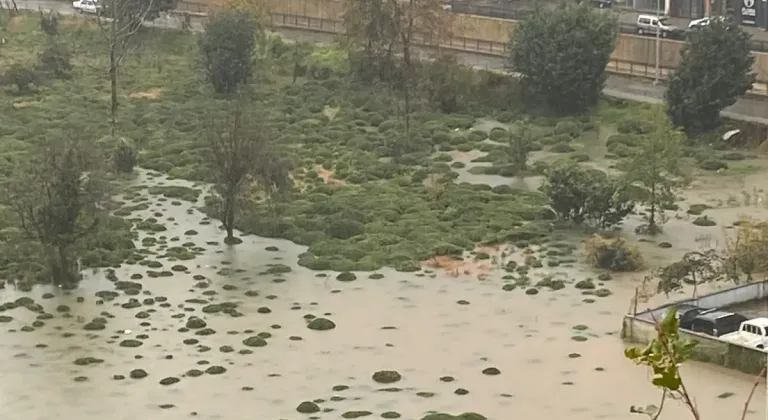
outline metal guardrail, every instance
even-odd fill
[[[508,56],[508,43],[457,36],[440,39],[439,46],[433,40],[419,39],[414,40],[417,45],[435,48],[445,48],[463,52],[486,55],[503,58]],[[278,27],[300,29],[340,35],[344,34],[343,22],[336,20],[311,17],[301,15],[278,13],[271,13],[272,19],[272,24]],[[655,65],[646,63],[610,58],[606,70],[611,73],[646,78],[655,78],[656,74]],[[768,81],[757,80],[751,92],[760,96],[768,94]],[[185,9],[189,13],[199,13],[203,14],[207,12],[207,5],[184,2],[179,4],[192,4]],[[673,68],[664,68],[659,69],[660,79],[665,80]]]
[[[508,44],[499,42],[456,36],[452,36],[440,40],[439,45],[434,41],[419,37],[420,38],[414,39],[414,44],[430,47],[434,47],[447,48],[462,51],[501,57],[506,57],[508,50]],[[299,15],[276,13],[272,13],[272,23],[277,26],[281,27],[302,29],[328,33],[340,34],[344,34],[343,22],[335,20],[310,17]]]
[[[451,12],[459,14],[469,14],[499,18],[503,19],[520,20],[526,19],[531,10],[522,5],[511,4],[507,6],[481,5],[473,4],[466,1],[448,1],[445,3],[451,6]],[[177,11],[183,12],[204,14],[208,12],[210,5],[206,3],[189,2],[181,0],[178,5]],[[760,52],[768,52],[768,41],[754,40],[750,40],[750,50]],[[631,23],[619,22],[619,32],[626,34],[637,34],[637,26]],[[673,39],[683,39],[685,34],[684,28],[680,32],[670,37]],[[495,47],[491,50],[495,51]]]
[[[341,35],[345,32],[341,21],[288,14],[272,13],[272,24],[278,27],[300,29]],[[440,40],[439,47],[464,52],[487,55],[501,58],[508,57],[508,47],[506,43],[455,36]],[[609,73],[652,79],[656,77],[656,69],[654,64],[611,58],[606,68]],[[757,80],[751,93],[762,96],[768,94],[768,81]],[[415,39],[415,44],[433,48],[438,47],[435,42],[423,39]],[[660,80],[666,80],[668,76],[674,69],[663,67],[659,69]]]

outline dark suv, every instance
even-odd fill
[[[696,332],[718,337],[738,330],[742,322],[749,319],[743,315],[717,310],[710,311],[705,311],[696,315],[693,319],[690,330]]]

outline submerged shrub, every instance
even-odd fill
[[[138,155],[132,143],[127,139],[122,137],[117,140],[117,144],[114,150],[113,159],[116,170],[123,173],[132,173],[138,161]]]
[[[15,64],[10,67],[10,69],[4,74],[3,79],[4,84],[16,86],[19,93],[23,94],[28,93],[34,90],[34,86],[38,82],[39,78],[34,69],[19,64]]]
[[[644,264],[644,260],[641,253],[637,247],[629,244],[623,238],[605,238],[599,235],[594,235],[585,241],[584,245],[588,263],[594,267],[613,271],[628,272],[640,270]]]

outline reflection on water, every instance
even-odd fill
[[[234,249],[205,243],[224,238],[214,225],[200,225],[203,215],[195,211],[188,213],[189,203],[178,206],[158,201],[158,205],[132,216],[146,218],[157,210],[166,215],[167,236],[206,247],[206,252],[194,260],[181,262],[189,267],[189,272],[139,280],[144,290],[136,296],[119,295],[114,301],[102,302],[94,293],[115,287],[102,272],[87,275],[80,289],[68,294],[55,290],[53,299],[41,299],[47,288],[35,289],[30,295],[56,317],[28,333],[19,329],[32,323],[36,315],[24,308],[3,312],[15,318],[4,327],[0,349],[0,417],[10,419],[175,419],[192,417],[203,419],[305,418],[295,410],[300,401],[315,400],[326,413],[315,414],[322,418],[338,418],[346,411],[369,411],[376,417],[389,410],[413,420],[431,410],[454,412],[477,411],[493,419],[550,417],[580,420],[637,418],[627,412],[630,405],[657,403],[658,394],[649,386],[647,373],[624,359],[618,329],[635,285],[629,277],[605,283],[615,294],[588,304],[570,284],[566,289],[529,296],[520,289],[504,293],[499,273],[482,282],[469,276],[455,278],[441,273],[418,275],[382,270],[385,278],[374,280],[359,272],[357,281],[341,283],[332,275],[323,278],[294,264],[302,248],[285,241],[248,237]],[[691,363],[685,367],[686,379],[706,418],[736,418],[753,382],[748,376],[707,365]],[[314,331],[306,328],[308,314],[327,317],[338,325],[333,331]],[[404,379],[392,385],[378,385],[370,377],[377,370],[398,370]],[[183,329],[190,314],[203,318],[214,335],[200,335]],[[227,302],[238,305],[233,314],[201,312],[205,304]],[[265,332],[271,333],[266,347],[245,347],[243,339]],[[147,274],[145,266],[124,266],[115,272],[120,280],[128,280],[133,273]],[[83,325],[96,317],[105,317],[108,325],[101,331],[83,331]],[[764,392],[758,392],[749,419],[763,418]],[[196,377],[184,374],[193,369],[205,370],[212,366],[224,367],[227,372]],[[276,262],[293,266],[290,273],[266,275],[267,265]],[[687,418],[678,404],[669,402],[667,418]],[[561,276],[579,279],[589,272],[558,267]],[[134,369],[145,369],[149,375],[142,379],[124,378]],[[121,347],[119,343],[128,338],[141,340],[140,348]],[[104,362],[80,366],[74,360],[90,356]],[[180,382],[166,387],[158,383],[165,377],[181,378]],[[5,302],[23,295],[11,290],[2,291]],[[70,318],[56,311],[58,305],[71,306]],[[120,306],[136,298],[141,305],[128,309]],[[482,374],[489,366],[499,369],[500,375]],[[736,394],[726,399],[716,398],[727,391]],[[266,246],[277,246],[280,251],[266,252]],[[137,184],[150,182],[143,173]],[[465,396],[455,393],[460,387],[469,392]],[[164,262],[164,270],[180,262]],[[586,341],[573,341],[575,335],[587,337]],[[216,274],[226,266],[230,275]],[[572,328],[578,324],[588,327],[583,331]],[[184,235],[192,228],[198,235]]]

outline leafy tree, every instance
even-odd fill
[[[717,127],[720,123],[720,111],[735,103],[738,98],[750,89],[756,77],[751,71],[754,59],[751,55],[749,43],[750,36],[731,19],[723,21],[713,20],[709,25],[689,32],[686,43],[681,52],[681,62],[670,78],[666,96],[669,116],[675,126],[682,127],[689,133],[701,133]]]
[[[253,71],[253,52],[256,42],[256,37],[262,32],[258,20],[250,11],[225,7],[217,10],[208,17],[204,32],[200,39],[199,44],[206,76],[211,83],[215,92],[222,94],[231,94],[237,91],[239,86],[247,83],[251,78]]]
[[[693,298],[696,298],[698,285],[708,283],[719,281],[730,277],[724,269],[724,262],[722,256],[714,249],[687,252],[680,260],[654,270],[653,275],[658,278],[657,293],[663,293],[667,295],[674,291],[680,290],[686,285],[693,285]]]
[[[609,227],[619,223],[634,209],[635,203],[629,198],[623,183],[616,179],[609,178],[605,172],[598,170],[585,168],[570,160],[561,160],[552,165],[546,172],[544,181],[540,190],[550,198],[552,208],[560,219],[578,224],[586,222],[602,228]]]
[[[346,3],[343,19],[348,45],[352,53],[351,58],[353,69],[358,76],[367,81],[380,80],[390,81],[394,79],[396,45],[399,40],[400,23],[397,17],[397,9],[396,0],[351,0]]]
[[[75,138],[45,140],[44,146],[30,154],[25,163],[17,165],[13,175],[3,185],[5,200],[17,216],[23,232],[40,245],[46,258],[51,280],[57,285],[72,286],[80,279],[73,249],[84,237],[94,231],[98,223],[97,202],[102,195],[91,151],[93,146]]]
[[[229,244],[239,243],[240,240],[234,237],[235,221],[238,201],[243,198],[249,184],[257,183],[268,196],[290,188],[292,184],[285,168],[276,158],[269,144],[270,135],[256,113],[246,111],[247,102],[243,97],[229,105],[226,113],[217,121],[212,121],[207,136],[207,141],[211,154],[215,181],[214,192],[218,199],[220,216],[227,234],[225,242]]]
[[[430,103],[441,111],[447,113],[452,113],[461,109],[471,93],[473,78],[472,70],[458,63],[455,56],[443,53],[431,62],[426,64],[422,70],[421,85],[422,90]]]
[[[638,146],[638,151],[632,157],[627,169],[627,176],[629,183],[640,188],[642,192],[642,201],[650,207],[646,215],[647,224],[647,233],[654,234],[660,231],[659,223],[663,221],[663,209],[670,207],[676,199],[675,192],[684,184],[684,178],[680,168],[684,142],[684,134],[678,130],[672,128],[669,121],[662,112],[656,112],[653,116],[653,127],[651,132],[641,137]]]
[[[538,6],[525,20],[519,22],[510,41],[509,67],[521,75],[523,92],[529,100],[557,114],[573,114],[582,113],[597,103],[606,78],[605,70],[614,47],[617,31],[617,20],[610,15],[595,11],[586,6],[578,5],[552,9]]]
[[[725,260],[725,266],[729,277],[738,283],[741,272],[746,276],[746,281],[749,282],[753,281],[753,274],[768,271],[768,223],[745,218],[739,220],[739,222],[735,232],[726,236],[726,240],[725,245],[727,256]]]

